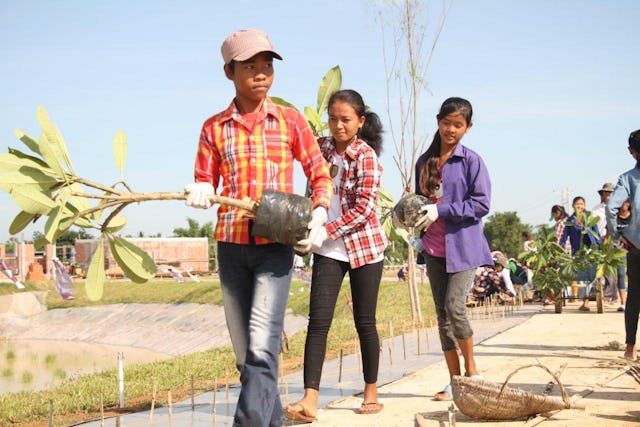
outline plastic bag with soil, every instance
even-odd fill
[[[394,207],[394,214],[399,222],[406,227],[414,227],[416,223],[425,213],[420,210],[423,206],[429,203],[429,200],[425,197],[414,193],[410,193],[402,197]]]
[[[264,238],[293,247],[300,240],[307,238],[308,234],[308,226],[313,208],[312,201],[308,198],[299,195],[266,189],[262,194],[260,201],[254,213],[255,217],[252,231],[252,235]]]

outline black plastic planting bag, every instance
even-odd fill
[[[394,214],[401,224],[407,227],[414,227],[416,223],[425,213],[420,210],[423,206],[429,203],[429,201],[426,197],[412,193],[402,197],[394,207]]]
[[[268,189],[263,191],[259,204],[254,213],[255,217],[252,232],[253,236],[257,236],[290,246],[294,246],[299,241],[308,237],[308,226],[311,216],[313,208],[312,201],[308,198],[298,195]]]

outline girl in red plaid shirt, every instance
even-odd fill
[[[382,127],[379,117],[374,113],[366,110],[362,97],[354,90],[342,90],[333,94],[328,105],[329,126],[332,136],[320,138],[318,142],[324,157],[328,161],[334,185],[334,194],[329,210],[327,222],[312,245],[313,261],[309,322],[305,348],[304,377],[305,392],[303,399],[285,408],[287,418],[304,421],[315,421],[318,402],[318,393],[328,334],[341,284],[348,271],[350,280],[354,319],[360,340],[364,378],[364,400],[358,412],[365,414],[375,414],[383,408],[377,397],[377,382],[379,359],[379,339],[376,327],[376,309],[379,286],[383,268],[384,249],[389,244],[377,216],[377,201],[382,169],[378,159],[382,146]]]

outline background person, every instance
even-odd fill
[[[581,233],[584,229],[585,200],[582,196],[578,196],[573,199],[572,204],[574,212],[568,220],[569,224],[566,225],[559,246],[564,247],[568,239],[571,245],[571,254],[573,255],[579,250],[582,245],[590,246],[594,244],[599,244],[601,240],[596,224],[592,229],[593,233]],[[596,270],[594,266],[588,266],[585,271],[579,272],[575,280],[590,283],[595,279],[596,274]],[[589,311],[589,298],[587,295],[579,309],[582,311]]]
[[[627,256],[628,290],[625,308],[625,339],[626,347],[624,355],[625,359],[637,361],[637,353],[636,338],[640,308],[640,222],[638,218],[640,211],[640,166],[638,162],[640,158],[640,129],[630,133],[628,149],[630,154],[636,162],[635,166],[620,176],[607,204],[606,209],[607,226],[612,238],[622,240],[627,248]],[[620,208],[628,198],[630,200],[631,218],[626,226],[619,227],[620,221],[618,215]]]
[[[205,209],[212,206],[208,198],[220,186],[220,195],[242,200],[248,198],[258,201],[264,188],[293,193],[293,160],[297,158],[311,183],[314,210],[310,224],[310,236],[314,236],[325,221],[333,189],[328,169],[305,118],[293,109],[277,106],[266,96],[274,78],[273,59],[283,59],[272,47],[267,34],[259,30],[249,29],[235,32],[226,38],[221,47],[225,75],[235,85],[235,96],[227,109],[206,120],[202,128],[195,162],[194,183],[186,186],[186,205]],[[240,374],[241,388],[234,418],[234,426],[281,426],[284,421],[284,412],[278,390],[278,358],[293,267],[293,248],[251,235],[252,223],[243,210],[223,205],[218,208],[214,237],[218,244],[219,271],[226,321]]]
[[[591,211],[593,215],[598,216],[599,220],[597,224],[599,234],[603,239],[607,234],[607,229],[605,208],[607,203],[614,188],[614,185],[611,183],[605,183],[599,191],[598,189],[598,193],[600,197],[600,203],[593,207],[592,211]]]

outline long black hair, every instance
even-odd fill
[[[367,142],[374,150],[377,156],[381,155],[383,139],[382,140],[383,127],[379,117],[375,112],[367,109],[362,97],[359,93],[354,90],[348,89],[344,89],[334,92],[331,96],[328,102],[329,108],[334,102],[339,101],[347,103],[353,108],[357,116],[365,118],[365,122],[358,132],[358,136]]]
[[[553,205],[551,209],[551,213],[554,214],[558,212],[562,213],[561,214],[560,220],[566,219],[568,216],[568,215],[565,209],[562,205]]]
[[[441,176],[438,167],[441,145],[441,139],[439,131],[436,131],[432,142],[422,157],[426,160],[422,164],[421,170],[419,176],[419,187],[421,192],[426,195],[432,195],[440,184]],[[471,126],[473,112],[471,104],[468,100],[457,97],[450,97],[444,101],[436,117],[438,122],[451,113],[460,113],[465,119],[467,126]]]

